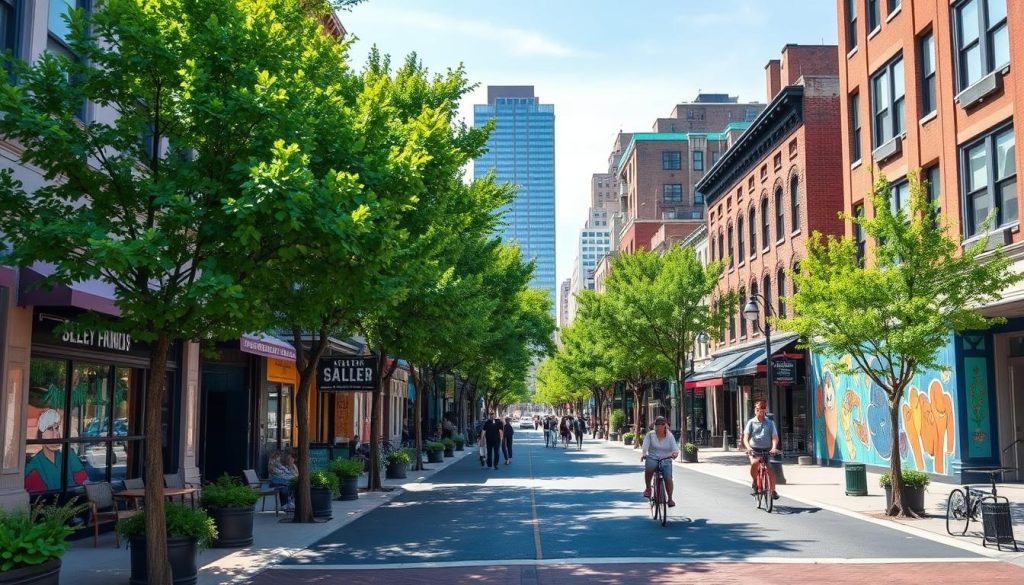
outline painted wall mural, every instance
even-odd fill
[[[905,468],[940,474],[949,474],[951,461],[958,455],[955,404],[956,379],[953,369],[954,349],[952,343],[940,352],[940,362],[950,366],[940,371],[926,371],[918,373],[905,392],[899,410],[900,429],[891,429],[887,394],[867,376],[859,372],[852,375],[840,375],[835,372],[830,359],[823,355],[811,355],[814,411],[815,450],[819,459],[862,462],[874,465],[888,465],[892,456],[892,432],[899,432],[899,454]],[[848,364],[852,364],[852,358],[848,354],[841,359]]]

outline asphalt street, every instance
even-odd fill
[[[652,522],[646,501],[641,497],[642,479],[639,453],[593,443],[585,444],[583,450],[544,447],[541,432],[517,430],[513,463],[496,470],[481,467],[476,457],[467,457],[433,476],[430,483],[407,485],[408,492],[321,540],[305,553],[291,559],[280,569],[318,567],[338,569],[419,565],[425,567],[486,563],[496,564],[567,560],[586,562],[654,562],[819,561],[841,559],[890,562],[897,560],[974,560],[971,552],[783,498],[772,515],[756,509],[746,487],[675,466],[677,506],[671,510],[667,527]]]

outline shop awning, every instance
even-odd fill
[[[748,351],[735,351],[717,356],[710,362],[700,370],[696,371],[687,377],[685,387],[687,389],[708,387],[722,385],[724,384],[724,372],[730,367],[734,365],[736,361],[746,356]]]
[[[114,285],[97,279],[69,284],[65,283],[42,284],[43,280],[56,272],[54,264],[38,262],[29,268],[21,268],[18,304],[24,306],[74,307],[120,317],[121,312],[116,305]]]
[[[9,288],[14,287],[17,281],[17,273],[14,268],[5,266],[0,266],[0,286],[8,287]]]
[[[763,344],[759,347],[754,349],[750,349],[731,365],[727,368],[723,375],[726,377],[733,377],[747,375],[755,375],[759,372],[758,365],[763,366],[765,362],[766,351]],[[795,344],[798,338],[796,334],[786,334],[772,339],[772,354],[774,355]]]
[[[293,345],[266,333],[253,333],[251,334],[243,334],[240,339],[240,347],[243,352],[269,357],[294,361],[296,358],[296,351]]]

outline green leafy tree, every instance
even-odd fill
[[[150,342],[151,354],[144,415],[147,500],[146,528],[149,583],[170,583],[164,515],[161,406],[166,393],[168,351],[175,340],[210,341],[234,337],[254,324],[249,295],[254,277],[268,263],[293,257],[302,251],[302,234],[313,221],[306,213],[310,201],[346,201],[356,196],[351,175],[319,171],[312,132],[341,120],[341,88],[345,85],[344,46],[323,34],[319,20],[330,8],[326,2],[289,0],[184,2],[180,0],[105,0],[89,17],[81,10],[71,12],[69,46],[76,58],[46,52],[33,64],[11,61],[12,75],[0,81],[0,133],[22,145],[22,163],[38,167],[51,183],[30,193],[8,172],[0,176],[0,229],[11,243],[10,261],[23,266],[42,260],[54,264],[53,283],[102,278],[114,286],[120,319],[106,321],[92,314],[87,325],[130,332],[134,338]],[[344,217],[320,210],[321,214],[358,232],[363,211]],[[350,124],[340,124],[336,142],[358,142]],[[87,101],[95,112],[110,115],[78,119]]]
[[[1004,289],[1022,280],[1022,275],[1009,272],[1009,261],[1000,250],[986,252],[987,238],[963,250],[958,239],[948,235],[948,227],[927,199],[926,191],[917,172],[910,175],[910,207],[891,211],[891,185],[880,176],[871,194],[875,217],[857,217],[844,214],[844,219],[854,222],[874,243],[872,264],[863,268],[855,242],[849,237],[824,239],[816,232],[808,243],[808,255],[794,275],[793,317],[777,321],[780,327],[802,334],[806,348],[836,358],[832,365],[838,373],[862,372],[884,391],[888,398],[892,436],[890,470],[893,498],[887,515],[911,516],[913,512],[902,503],[903,479],[899,454],[900,405],[906,388],[920,369],[941,368],[937,352],[949,342],[951,333],[987,328],[1003,319],[983,317],[976,308],[999,299]],[[847,355],[853,357],[850,365],[837,358]]]

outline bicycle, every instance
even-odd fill
[[[991,491],[965,484],[960,488],[956,488],[951,491],[947,500],[946,523],[947,533],[951,535],[965,535],[971,522],[980,522],[981,503],[988,502],[1010,501],[1004,496],[998,496],[996,481],[996,476],[1015,469],[999,467],[1001,468],[964,468],[963,471],[983,472],[989,474],[991,483]]]
[[[656,462],[655,472],[652,478],[652,486],[651,495],[649,498],[652,519],[656,522],[660,522],[663,527],[667,524],[668,504],[668,496],[662,467],[666,462],[671,465],[672,458],[658,458]]]
[[[752,455],[758,458],[759,462],[755,484],[755,490],[754,497],[758,509],[764,508],[767,513],[771,513],[774,506],[774,495],[772,491],[768,464],[768,458],[771,452],[766,450],[750,450],[747,455]]]

